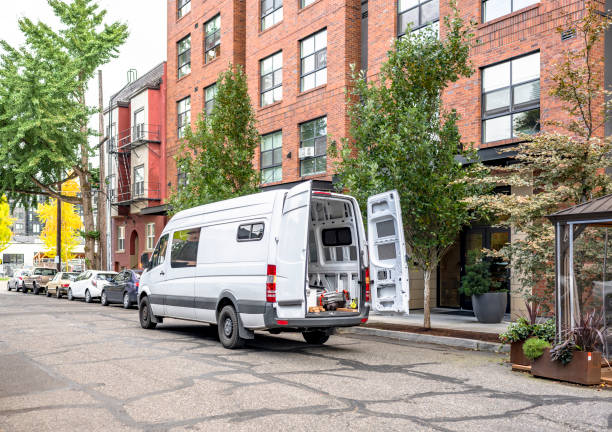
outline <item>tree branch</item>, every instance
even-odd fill
[[[77,205],[81,204],[81,200],[78,197],[62,195],[61,192],[59,193],[50,188],[49,186],[45,185],[39,181],[33,176],[31,176],[32,181],[39,187],[41,188],[41,190],[46,192],[46,195],[56,198],[68,203]]]

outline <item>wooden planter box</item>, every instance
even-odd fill
[[[510,360],[512,364],[522,365],[525,366],[529,366],[531,363],[530,359],[525,356],[523,352],[523,347],[524,341],[515,342],[511,343],[510,356]]]
[[[553,361],[550,356],[550,349],[547,348],[541,357],[532,362],[531,369],[532,375],[586,385],[598,385],[601,381],[601,352],[595,352],[590,353],[579,351],[574,351],[573,356],[573,360],[568,364],[564,366],[561,362]]]

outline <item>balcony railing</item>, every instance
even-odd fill
[[[156,125],[143,123],[139,123],[129,128],[119,132],[116,136],[110,137],[108,145],[108,149],[109,153],[122,153],[139,146],[150,143],[161,143],[161,125]]]
[[[157,201],[161,200],[161,192],[160,183],[144,182],[134,182],[130,187],[119,185],[115,195],[112,199],[112,203],[116,205],[127,205],[139,201]]]

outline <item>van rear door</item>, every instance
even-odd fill
[[[368,198],[367,206],[368,228],[368,243],[370,255],[370,274],[373,310],[380,312],[392,312],[409,313],[409,271],[406,256],[406,248],[402,222],[399,195],[395,189]]]
[[[285,197],[278,239],[276,270],[277,274],[276,300],[277,304],[277,316],[284,318],[299,318],[305,316],[305,289],[307,281],[306,269],[308,232],[310,213],[312,182],[308,181],[300,184],[290,189]]]

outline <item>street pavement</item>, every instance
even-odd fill
[[[444,431],[600,431],[612,428],[612,390],[583,387],[549,381],[510,371],[505,355],[461,350],[353,335],[333,336],[325,346],[307,346],[299,334],[273,336],[262,332],[242,350],[228,351],[221,347],[211,326],[169,319],[155,330],[140,329],[136,309],[130,310],[19,293],[9,292],[0,285],[0,431],[202,431],[312,431],[316,430],[377,431],[439,430]]]

